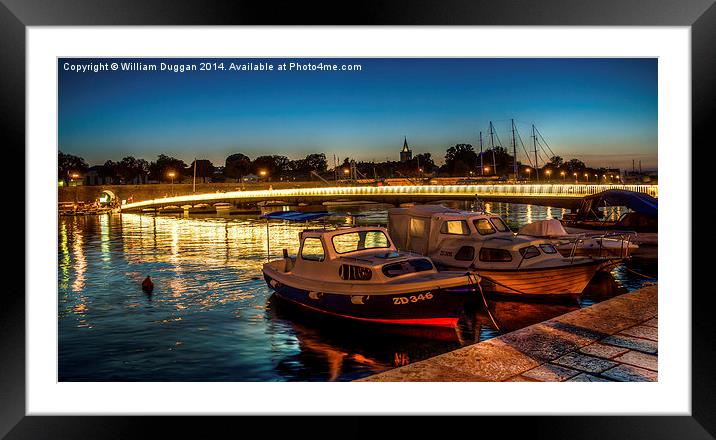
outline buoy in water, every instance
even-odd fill
[[[149,294],[153,292],[154,285],[152,281],[148,275],[143,281],[142,284],[142,290],[147,293]]]

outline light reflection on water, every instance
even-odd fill
[[[261,268],[267,257],[266,222],[250,217],[206,215],[194,217],[120,214],[111,215],[59,218],[58,269],[59,380],[125,381],[223,381],[350,380],[426,358],[499,335],[478,304],[468,306],[458,330],[384,330],[325,321],[300,313],[274,298],[262,279]],[[551,304],[490,300],[494,316],[503,331],[510,331],[574,310],[579,304]],[[620,266],[610,275],[600,275],[587,290],[581,305],[587,305],[642,286],[643,281]],[[485,209],[502,215],[512,228],[544,218],[560,218],[566,211],[562,209],[488,202]],[[279,258],[284,247],[293,255],[297,252],[299,232],[305,228],[321,226],[321,222],[299,223],[274,222],[269,229],[271,258]],[[386,206],[368,205],[360,207],[342,206],[334,210],[367,214],[356,219],[340,218],[340,224],[387,224]],[[151,297],[143,293],[139,284],[149,274],[156,285]],[[656,274],[656,263],[636,262],[638,273]]]

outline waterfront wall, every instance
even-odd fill
[[[463,381],[656,381],[658,373],[658,285],[652,285],[610,299],[498,337],[415,363],[371,376],[359,381],[386,382],[417,381],[443,382]]]

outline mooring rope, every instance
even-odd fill
[[[505,288],[511,290],[520,294],[526,295],[527,293],[524,292],[514,288],[508,286],[488,277],[484,276],[481,275],[481,278],[485,279],[495,284]]]
[[[486,311],[489,317],[497,331],[501,332],[501,330],[490,310],[483,290],[480,284],[480,278],[479,274],[475,275],[469,272],[468,272],[467,276],[469,281],[474,285],[477,285]],[[472,278],[476,277],[477,279]]]
[[[648,276],[635,271],[625,266],[624,267],[625,269],[630,272],[647,279],[655,279],[658,277],[652,276]]]

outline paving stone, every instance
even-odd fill
[[[603,376],[616,381],[628,382],[639,381],[657,381],[658,377],[656,372],[641,368],[625,364],[621,364],[600,374]]]
[[[539,382],[538,380],[521,375],[517,375],[510,378],[505,381],[507,382]]]
[[[644,368],[655,371],[658,371],[658,357],[654,355],[644,353],[635,351],[629,351],[615,358],[612,360],[622,363],[633,365],[639,367]]]
[[[549,364],[544,364],[537,367],[524,373],[523,376],[541,381],[552,382],[564,381],[579,374],[580,371],[548,363]]]
[[[617,334],[624,335],[636,337],[644,339],[648,339],[654,341],[658,341],[658,329],[654,327],[648,326],[641,325],[633,327],[624,330]]]
[[[357,381],[384,382],[473,382],[487,381],[492,379],[484,378],[448,368],[428,362],[423,361],[398,368],[357,380]]]
[[[654,327],[658,327],[658,317],[647,321],[642,324],[643,325]]]
[[[545,362],[553,360],[569,352],[579,349],[580,347],[592,342],[594,340],[575,333],[552,327],[554,326],[543,324],[538,324],[498,337],[502,342],[513,347],[528,356],[541,362]]]
[[[599,373],[617,365],[617,363],[603,359],[578,353],[570,353],[552,362],[559,365],[591,373]]]
[[[586,373],[582,373],[567,380],[570,382],[614,382],[610,380],[599,376]]]
[[[607,359],[612,358],[621,354],[625,353],[630,350],[626,348],[609,345],[602,344],[597,342],[598,343],[591,344],[581,348],[580,352],[590,355],[599,357]]]
[[[614,335],[606,338],[601,341],[603,343],[623,347],[648,353],[655,354],[658,352],[658,344],[654,341],[643,339],[627,336]]]
[[[502,381],[535,367],[541,363],[526,354],[497,338],[486,341],[429,359],[436,365],[441,366],[467,374],[487,378],[493,381]]]
[[[619,313],[616,311],[610,314],[608,308],[593,309],[602,303],[598,303],[587,308],[583,309],[555,318],[554,320],[562,323],[581,327],[592,331],[601,333],[602,338],[643,322],[643,318],[630,316],[625,313]]]
[[[554,318],[555,321],[571,324],[608,335],[613,334],[656,317],[658,313],[658,286],[649,286],[634,292],[628,293],[594,305]]]

